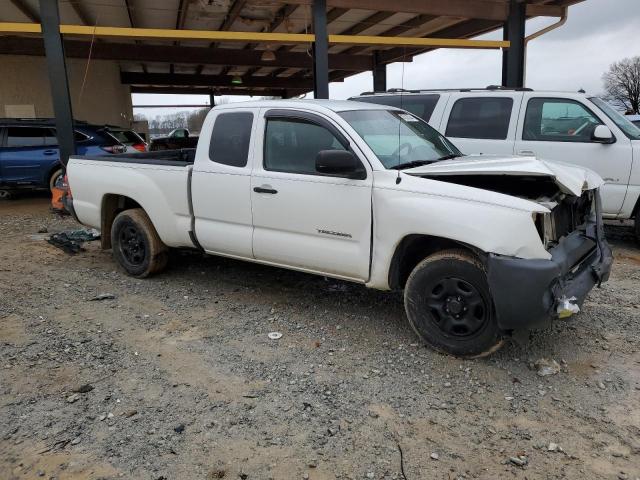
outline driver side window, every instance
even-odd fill
[[[264,162],[264,168],[268,170],[292,173],[317,175],[316,166],[316,157],[319,152],[325,150],[345,150],[345,148],[332,132],[321,126],[301,119],[279,118],[271,118],[267,120],[265,139]]]
[[[579,142],[588,143],[592,142],[592,135],[596,126],[604,124],[592,112],[579,102],[567,99],[541,98],[533,98],[528,101],[523,129],[522,140],[564,142]]]

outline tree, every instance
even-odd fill
[[[624,109],[631,114],[640,114],[640,56],[624,59],[618,62],[614,62],[603,76],[607,100],[616,106]]]

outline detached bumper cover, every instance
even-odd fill
[[[527,260],[490,254],[487,263],[487,272],[489,285],[494,301],[498,324],[502,330],[524,330],[547,327],[557,317],[556,308],[560,298],[576,297],[576,303],[581,307],[589,291],[597,285],[608,280],[613,260],[612,252],[604,237],[598,198],[597,203],[597,214],[588,222],[583,230],[578,230],[564,238],[562,242],[550,251],[553,257],[549,260]]]

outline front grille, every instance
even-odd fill
[[[581,197],[565,196],[551,211],[550,215],[542,216],[537,219],[536,225],[547,248],[555,246],[561,238],[584,226],[592,215],[594,207],[594,191],[585,191]]]

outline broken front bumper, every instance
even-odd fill
[[[529,260],[490,254],[487,261],[487,274],[499,327],[504,330],[518,331],[545,327],[558,317],[557,307],[560,300],[575,297],[574,303],[581,307],[590,290],[595,286],[608,280],[613,260],[611,250],[604,237],[602,222],[598,207],[598,214],[588,222],[584,229],[576,231],[565,237],[559,245],[548,251],[553,255],[550,260],[533,259]]]

